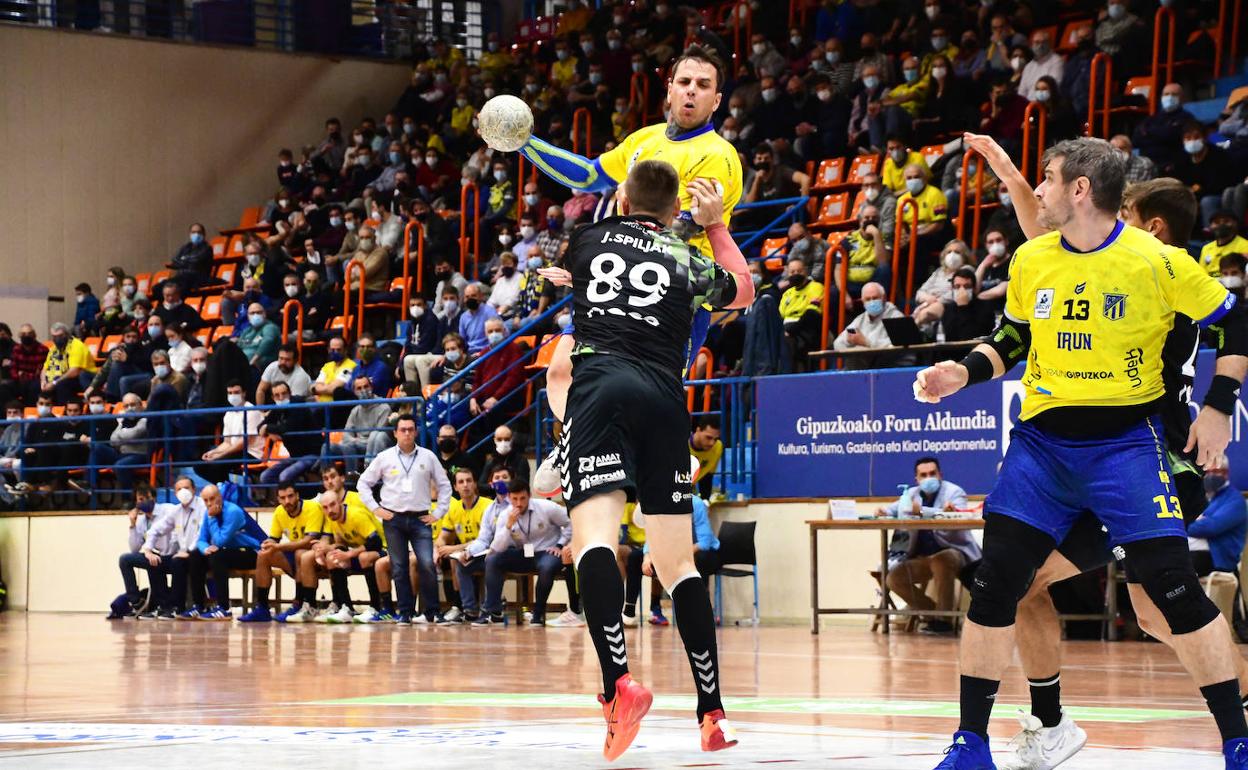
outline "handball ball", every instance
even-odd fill
[[[533,115],[528,105],[521,99],[511,95],[502,94],[494,97],[485,103],[478,117],[478,131],[488,146],[497,151],[510,152],[518,150],[525,145],[531,134],[533,126]]]

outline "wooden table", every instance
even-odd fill
[[[877,519],[841,520],[824,519],[807,521],[810,533],[812,634],[819,634],[819,615],[838,614],[864,614],[882,616],[884,633],[890,633],[889,617],[893,615],[960,616],[961,612],[957,610],[943,611],[923,611],[892,608],[884,582],[888,569],[888,547],[891,530],[963,530],[982,529],[984,525],[982,518],[962,519],[905,519],[879,518]],[[825,608],[820,605],[819,594],[819,573],[818,534],[823,531],[847,531],[851,530],[872,530],[880,532],[880,564],[881,598],[878,606],[869,608]]]
[[[962,617],[963,613],[960,609],[946,610],[929,610],[901,609],[891,606],[885,581],[888,569],[888,547],[891,530],[964,530],[983,529],[983,518],[957,519],[875,518],[875,519],[841,520],[822,519],[806,521],[810,532],[811,585],[811,634],[819,634],[819,615],[860,614],[882,616],[883,633],[890,634],[890,616]],[[880,584],[881,598],[878,606],[867,608],[824,608],[819,603],[819,572],[818,533],[828,531],[874,530],[880,532]],[[1117,615],[1117,564],[1111,559],[1107,568],[1106,612],[1096,614],[1060,615],[1061,620],[1098,620],[1104,624],[1104,637],[1111,642],[1117,639],[1117,630],[1114,622]]]

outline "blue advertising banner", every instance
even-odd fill
[[[937,405],[920,404],[913,397],[914,368],[860,372],[835,372],[762,378],[757,381],[758,460],[755,493],[757,497],[820,497],[893,496],[899,484],[913,483],[914,460],[928,454],[940,459],[945,477],[974,494],[985,494],[991,489],[999,463],[1009,443],[1009,433],[1021,409],[1023,390],[1019,377],[1022,366],[1004,378],[972,387]],[[1232,424],[1232,442],[1228,452],[1233,481],[1241,488],[1248,488],[1248,444],[1243,435],[1248,413],[1241,401]],[[1213,351],[1202,351],[1197,359],[1196,402],[1202,397],[1214,370]]]

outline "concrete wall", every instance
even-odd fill
[[[40,286],[70,301],[52,306],[49,321],[73,319],[73,286],[84,279],[101,293],[106,269],[117,264],[134,273],[159,270],[185,240],[189,223],[202,220],[210,232],[237,225],[242,208],[264,202],[276,190],[276,150],[315,142],[322,136],[324,119],[336,114],[348,128],[367,113],[381,119],[409,81],[409,70],[404,65],[172,43],[10,25],[0,26],[0,240],[0,271],[6,285]],[[6,308],[0,318],[14,326],[27,319]]]

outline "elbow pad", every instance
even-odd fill
[[[1007,315],[1003,315],[999,324],[986,343],[995,350],[1003,362],[1007,372],[1027,355],[1030,347],[1031,335],[1029,324],[1013,320]]]
[[[614,188],[617,184],[602,168],[599,163],[552,145],[535,137],[531,137],[526,145],[519,150],[524,156],[546,175],[570,189],[586,192],[599,192]]]

